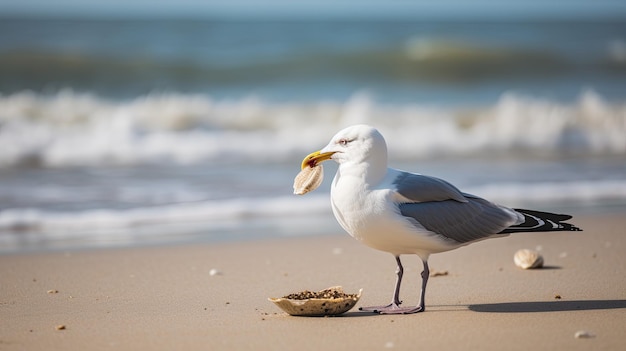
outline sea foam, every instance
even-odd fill
[[[336,233],[341,232],[330,211],[328,192],[320,192],[305,197],[289,196],[246,198],[244,197],[211,201],[201,201],[153,206],[121,209],[105,208],[74,211],[53,211],[40,208],[17,208],[0,211],[0,252],[17,248],[29,241],[44,242],[52,240],[89,240],[92,245],[97,241],[108,242],[122,240],[128,243],[155,242],[159,238],[172,236],[184,237],[186,232],[197,232],[205,239],[215,235],[223,241],[230,231],[245,231],[248,238],[253,237],[255,232],[262,232],[265,237],[269,235],[304,235]],[[626,180],[605,180],[601,181],[579,181],[526,183],[504,182],[468,187],[464,191],[510,206],[529,206],[548,209],[555,204],[574,203],[594,209],[598,204],[623,206],[626,198]]]
[[[564,103],[506,93],[492,106],[474,107],[448,107],[413,104],[382,104],[364,93],[358,93],[345,102],[322,101],[305,103],[280,103],[264,101],[253,97],[237,100],[217,100],[205,95],[191,94],[154,94],[123,101],[113,101],[90,94],[65,90],[52,95],[23,92],[0,97],[0,167],[7,168],[32,164],[51,167],[144,164],[164,162],[187,164],[209,161],[215,162],[282,161],[320,147],[340,128],[357,123],[367,123],[378,127],[387,139],[392,158],[423,158],[442,155],[489,155],[503,153],[566,155],[623,155],[626,151],[626,105],[622,102],[608,102],[593,91],[584,91],[576,102]]]

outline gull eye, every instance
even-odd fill
[[[341,139],[338,141],[338,145],[339,144],[343,146],[346,146],[347,145],[349,141],[346,139]]]

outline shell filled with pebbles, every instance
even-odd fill
[[[516,252],[514,256],[514,263],[519,267],[523,269],[535,269],[543,267],[544,261],[542,256],[536,251],[531,250],[527,249],[521,249]]]
[[[332,316],[339,315],[348,311],[356,305],[361,295],[362,289],[356,294],[346,294],[341,286],[335,286],[317,292],[313,292],[306,290],[301,292],[289,294],[280,298],[269,298],[269,300],[287,313],[294,316]]]

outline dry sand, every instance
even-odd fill
[[[340,284],[350,293],[363,288],[363,295],[357,306],[386,303],[391,298],[395,266],[391,255],[366,248],[346,235],[298,238],[229,244],[95,250],[6,255],[0,256],[0,350],[240,350],[356,350],[408,349],[517,350],[626,350],[626,219],[623,214],[577,216],[573,221],[586,231],[536,234],[518,234],[502,239],[490,240],[431,257],[431,270],[449,273],[431,278],[427,294],[427,312],[403,316],[383,316],[357,312],[357,308],[340,317],[290,317],[266,299],[306,289],[317,290]],[[416,257],[405,257],[405,280],[402,296],[406,304],[417,303],[420,263]],[[536,249],[539,244],[547,267],[540,270],[523,271],[513,264],[513,254],[520,248]],[[577,331],[588,331],[592,338],[574,338]]]

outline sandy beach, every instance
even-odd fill
[[[281,311],[266,299],[306,289],[317,290],[341,284],[348,293],[364,289],[358,306],[387,303],[393,286],[395,265],[391,255],[367,248],[345,234],[211,245],[153,247],[14,254],[0,255],[0,350],[239,350],[404,349],[557,350],[623,350],[626,346],[626,269],[624,228],[626,224],[623,213],[595,215],[578,215],[573,220],[585,231],[517,235],[483,242],[431,257],[431,273],[444,273],[430,278],[425,313],[402,316],[383,316],[358,312],[357,308],[339,317],[292,317]],[[416,257],[405,257],[404,304],[417,303],[421,265]],[[545,269],[523,271],[513,264],[513,254],[520,248],[539,249],[545,260]],[[575,338],[578,331],[585,331],[589,338]]]

